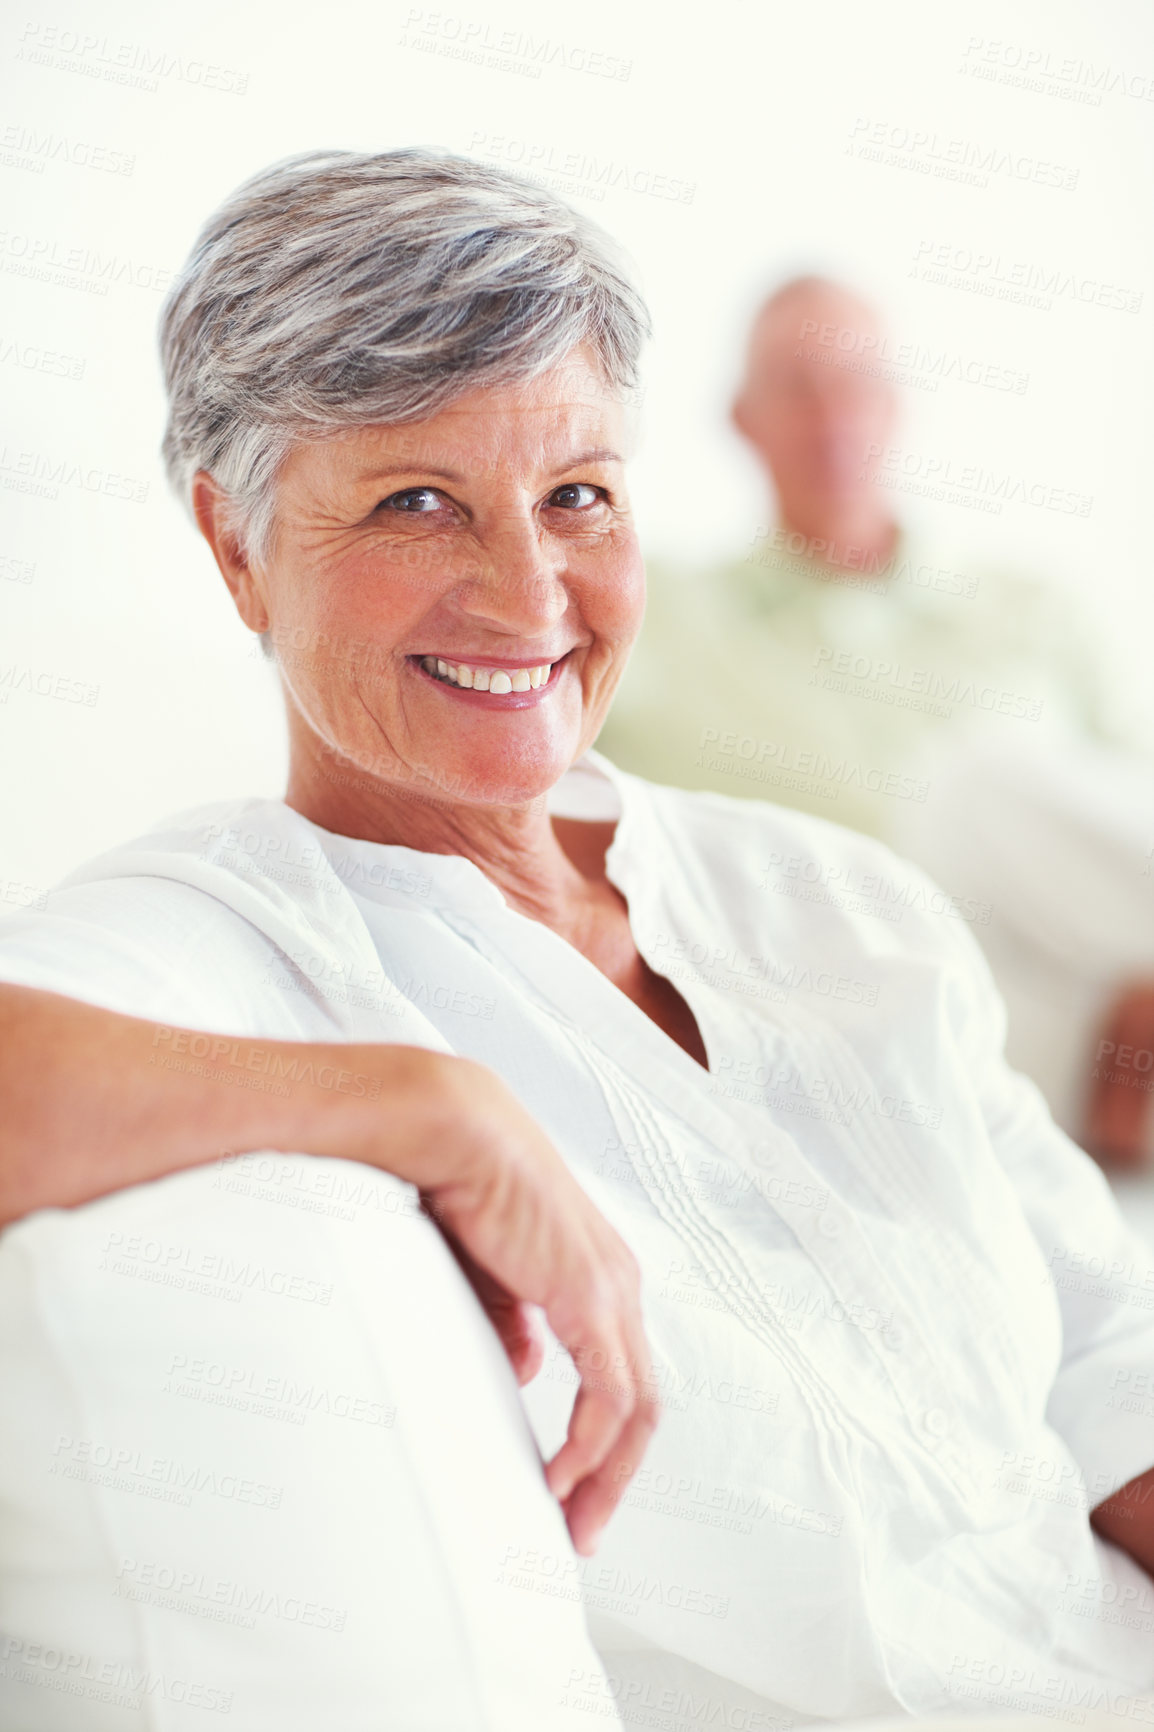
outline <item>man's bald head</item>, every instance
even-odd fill
[[[877,312],[850,289],[820,276],[800,276],[782,285],[765,301],[752,326],[745,370],[733,411],[735,424],[754,447],[771,476],[785,519],[807,524],[853,511],[855,499],[865,508],[867,495],[872,497],[878,450],[891,438],[897,419],[897,398],[880,361],[885,332]]]
[[[747,368],[755,366],[766,346],[784,344],[794,347],[799,343],[810,344],[824,326],[837,332],[843,345],[848,347],[850,336],[880,339],[883,333],[882,322],[876,310],[846,286],[818,274],[794,277],[778,287],[761,306],[751,329]]]

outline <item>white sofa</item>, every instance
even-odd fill
[[[189,1732],[226,1720],[248,1732],[570,1732],[616,1721],[610,1694],[588,1686],[601,1673],[571,1581],[573,1556],[503,1353],[459,1269],[408,1185],[351,1162],[252,1154],[117,1193],[76,1210],[42,1210],[0,1236],[0,1725],[8,1732]]]

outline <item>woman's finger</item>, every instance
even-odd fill
[[[592,1555],[602,1531],[623,1496],[640,1465],[658,1420],[659,1410],[655,1397],[643,1397],[616,1444],[599,1468],[579,1482],[563,1506],[574,1547],[582,1555]]]
[[[518,1299],[506,1286],[476,1260],[456,1235],[442,1228],[442,1233],[478,1297],[504,1348],[520,1385],[524,1386],[536,1376],[544,1362],[545,1349],[543,1331],[535,1308]]]
[[[612,1341],[587,1343],[570,1351],[581,1378],[565,1443],[547,1469],[549,1484],[561,1501],[565,1503],[582,1483],[597,1474],[618,1448],[641,1410],[645,1416],[635,1435],[647,1441],[660,1412],[647,1349],[638,1328],[631,1330],[622,1327],[624,1320],[615,1319]],[[623,1345],[632,1337],[633,1345]]]

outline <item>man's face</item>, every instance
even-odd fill
[[[735,410],[735,420],[769,470],[785,517],[819,523],[824,514],[842,514],[856,502],[871,499],[880,452],[893,436],[897,418],[896,394],[882,376],[878,353],[882,333],[873,314],[853,298],[828,288],[789,295],[763,313],[752,333],[747,374]]]

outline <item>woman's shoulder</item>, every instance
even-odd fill
[[[302,876],[313,866],[319,882],[322,857],[309,826],[279,800],[246,799],[220,802],[180,811],[149,830],[85,861],[27,908],[0,921],[0,979],[71,996],[128,1014],[208,1026],[246,1023],[256,998],[270,999],[263,987],[270,960],[283,946],[274,936],[278,917],[283,930],[291,926],[298,906],[285,895],[284,876],[291,859]]]
[[[973,960],[973,932],[990,921],[991,908],[977,898],[953,896],[914,864],[877,839],[827,819],[760,800],[666,786],[629,777],[663,839],[667,869],[690,881],[692,893],[719,923],[748,936],[814,951],[945,959],[968,966]]]
[[[282,800],[263,797],[243,797],[191,806],[163,817],[147,829],[92,856],[68,872],[56,888],[61,891],[75,885],[138,875],[142,861],[151,860],[157,864],[165,857],[220,863],[241,853],[266,854],[277,851],[276,839],[301,828],[313,829]]]
[[[728,860],[735,849],[744,860],[751,852],[767,855],[767,863],[790,874],[804,873],[810,880],[823,865],[874,872],[906,866],[890,848],[868,835],[828,819],[767,800],[656,783],[623,771],[615,772],[638,789],[662,825],[679,830],[705,851]]]

